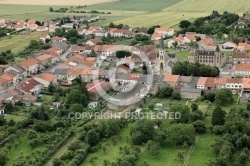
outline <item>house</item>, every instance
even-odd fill
[[[27,26],[23,23],[19,23],[21,24],[16,24],[14,27],[15,30],[17,31],[24,30],[26,27]]]
[[[52,56],[49,54],[45,54],[41,55],[34,57],[38,62],[40,64],[40,68],[45,68],[43,67],[50,66],[52,63]]]
[[[184,38],[184,43],[196,42],[196,37],[194,35],[188,34],[190,35],[185,35]]]
[[[146,35],[147,35],[148,29],[149,28],[143,27],[139,28],[138,27],[137,34]]]
[[[41,90],[43,87],[43,85],[32,78],[33,79],[30,79],[26,81],[19,84],[18,87],[19,90],[26,94],[37,95],[41,92]]]
[[[40,37],[40,41],[41,40],[45,43],[46,43],[46,39],[50,40],[51,39],[50,35],[46,34],[42,34]]]
[[[46,88],[48,87],[50,83],[55,84],[53,85],[57,84],[57,77],[54,75],[48,73],[44,73],[38,76],[32,78],[38,82],[44,86],[42,87],[46,87]]]
[[[108,32],[104,29],[99,30],[95,31],[95,36],[100,37],[106,36],[106,32]]]
[[[243,28],[246,28],[247,27],[246,20],[239,20],[234,24],[234,28],[241,28],[239,29]]]
[[[215,86],[217,90],[224,88],[226,88],[226,86],[227,78],[222,77],[218,77],[216,78],[215,79]]]
[[[63,80],[67,78],[67,74],[69,69],[67,68],[56,68],[55,70],[54,68],[53,75],[55,75],[56,76],[58,80]]]
[[[205,38],[201,40],[200,43],[204,44],[206,46],[215,46],[216,45],[214,40],[211,38]]]
[[[77,31],[79,35],[83,35],[86,31],[86,29],[82,28],[76,28],[76,32]]]
[[[127,25],[125,25],[120,29],[127,31],[133,31],[133,29]]]
[[[56,55],[61,55],[64,51],[65,50],[59,47],[55,46],[50,48],[46,50],[45,49],[46,53],[53,55],[53,53],[58,54]]]
[[[153,32],[159,33],[165,37],[168,36],[173,36],[174,34],[174,29],[170,28],[155,28],[155,31]]]
[[[232,57],[233,64],[245,64],[243,63],[247,64],[245,63],[250,63],[250,54],[245,52],[233,52]]]
[[[161,39],[162,38],[162,34],[160,33],[154,32],[151,37],[151,41],[152,40],[156,41]]]
[[[222,48],[227,49],[237,49],[237,44],[233,42],[229,41],[230,42],[226,42],[222,44]]]
[[[128,38],[134,38],[135,36],[135,32],[129,30],[125,30],[123,33],[123,37]]]
[[[86,35],[91,34],[95,34],[95,32],[103,29],[102,27],[98,26],[90,26],[89,28],[85,33]]]
[[[99,43],[100,43],[103,41],[99,38],[93,38],[95,39],[90,39],[90,40],[86,42],[86,44],[91,46],[96,45]]]
[[[123,37],[124,30],[120,29],[115,29],[112,34],[113,37]]]
[[[180,91],[181,98],[188,99],[196,99],[201,96],[201,90],[199,89],[183,88],[181,88]]]
[[[134,64],[138,66],[143,65],[144,62],[147,66],[148,65],[150,61],[149,60],[148,56],[144,54],[134,54],[131,56],[131,60],[135,63]]]
[[[73,81],[76,77],[81,75],[82,69],[70,69],[67,71],[67,75],[66,73],[68,83],[71,83],[72,81],[72,79]]]
[[[25,76],[29,76],[33,74],[36,74],[39,70],[39,64],[37,60],[33,58],[30,58],[30,59],[20,62],[20,66],[26,71]]]
[[[86,57],[80,54],[76,54],[70,58],[72,60],[78,63],[80,63],[86,60]]]
[[[53,25],[51,27],[50,25],[48,31],[51,32],[55,32],[55,28],[56,29],[61,27]]]
[[[85,61],[82,63],[81,64],[83,67],[83,69],[93,69],[93,68],[95,65],[95,61],[85,60],[87,61]]]
[[[0,24],[5,24],[6,23],[5,19],[1,18],[0,19]]]
[[[74,23],[65,23],[65,24],[61,26],[64,28],[70,29],[68,28],[73,29],[74,25]]]
[[[205,89],[205,85],[208,78],[209,77],[199,77],[199,79],[197,83],[197,89]]]
[[[248,63],[244,63],[240,64],[235,64],[233,67],[233,76],[236,77],[240,76],[243,77],[250,77],[250,64]]]
[[[5,79],[2,77],[0,77],[0,90],[6,90],[9,86],[9,81]]]
[[[178,85],[180,77],[179,75],[166,75],[163,80],[163,82],[167,83],[168,84],[172,87],[174,88]]]
[[[84,47],[80,46],[71,46],[70,51],[71,49],[71,53],[80,53],[84,51]]]
[[[250,19],[250,13],[244,13],[243,15],[243,19],[248,20]]]
[[[227,78],[226,81],[226,87],[224,88],[231,89],[233,93],[237,93],[240,92],[240,91],[243,87],[243,83],[242,78]]]
[[[24,77],[26,73],[25,69],[22,68],[22,67],[16,65],[10,66],[4,70],[4,72],[13,73],[18,75],[16,76],[18,80],[23,78]]]
[[[54,42],[66,42],[68,40],[66,38],[62,37],[55,36],[51,38],[51,41]]]
[[[101,97],[103,97],[106,93],[106,91],[110,89],[110,85],[109,82],[107,82],[99,80],[96,80],[86,85],[86,88],[88,92],[88,97],[89,95],[90,100],[96,101]]]
[[[168,48],[174,47],[178,46],[181,47],[179,46],[184,46],[185,45],[185,41],[182,35],[179,35],[179,36],[168,41],[168,45],[167,43]],[[175,45],[176,43],[176,46]]]
[[[36,31],[41,32],[48,31],[50,29],[48,27],[44,26],[38,26],[36,29]]]

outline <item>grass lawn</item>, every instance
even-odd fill
[[[146,148],[143,149],[145,149],[140,155],[139,153],[139,158],[138,165],[142,164],[145,160],[150,166],[183,166],[183,161],[179,160],[177,154],[178,154],[178,150],[183,150],[185,155],[187,154],[188,150],[188,148],[184,149],[185,148],[178,148],[165,146],[160,149],[160,155],[154,158],[149,154]]]
[[[208,165],[206,163],[210,160],[214,160],[216,156],[215,155],[212,147],[211,146],[214,142],[214,136],[211,134],[203,134],[205,135],[200,135],[198,136],[198,140],[194,148],[192,153],[191,154],[188,164],[190,166],[204,166]]]
[[[46,32],[32,32],[32,33],[25,35],[21,35],[17,34],[11,35],[11,38],[9,38],[9,36],[1,38],[0,39],[0,49],[1,51],[12,50],[13,53],[17,53],[19,51],[24,49],[24,47],[28,46],[30,42],[30,40],[39,40],[39,39],[41,35],[42,34]]]
[[[53,101],[53,96],[51,95],[43,95],[41,98],[43,102],[48,102],[49,103]]]
[[[98,166],[102,166],[103,164],[103,160],[108,160],[111,162],[115,161],[117,158],[121,157],[122,153],[120,153],[119,147],[122,146],[128,146],[131,144],[129,135],[130,129],[131,123],[130,125],[122,129],[118,137],[115,145],[113,145],[111,139],[108,139],[104,141],[100,141],[102,146],[106,146],[106,150],[105,154],[101,147],[97,152],[89,154],[86,159],[82,164],[82,166],[93,166],[91,165],[93,164],[88,161],[93,157],[97,157],[97,158],[94,163],[94,165]],[[120,139],[118,138],[119,136],[120,138]],[[125,138],[127,137],[128,139]]]
[[[188,55],[188,52],[186,51],[182,51],[184,52],[177,52],[176,55],[178,59],[187,59]]]
[[[8,120],[8,121],[12,119],[12,120],[17,121],[22,121],[26,119],[28,117],[23,116],[8,114],[6,114],[4,115],[6,120]]]

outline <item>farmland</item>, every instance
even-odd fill
[[[30,5],[56,5],[60,4],[61,5],[77,5],[84,4],[89,5],[103,3],[113,1],[115,0],[90,0],[92,1],[86,0],[76,0],[72,1],[64,0],[52,0],[54,1],[48,0],[41,1],[35,0],[21,0],[23,1],[17,0],[1,0],[0,3],[1,4],[13,4]]]
[[[209,2],[205,0],[159,0],[155,1],[149,0],[139,0],[141,1],[128,0],[112,1],[114,0],[86,1],[80,1],[71,1],[66,3],[65,1],[59,3],[55,3],[58,1],[40,1],[38,4],[40,5],[33,5],[38,3],[37,2],[29,0],[22,1],[17,3],[17,0],[5,0],[0,2],[5,4],[0,6],[0,16],[5,18],[12,19],[37,19],[43,21],[50,19],[66,16],[83,15],[78,13],[52,13],[48,11],[51,4],[53,8],[67,7],[70,8],[70,4],[74,6],[73,10],[82,10],[89,12],[92,10],[96,10],[102,12],[111,12],[111,14],[100,14],[101,18],[105,19],[93,24],[106,25],[111,22],[118,23],[127,24],[133,27],[144,26],[150,26],[158,24],[162,26],[169,27],[175,27],[180,21],[185,19],[190,20],[198,17],[205,16],[209,14],[214,10],[221,12],[228,11],[237,13],[241,15],[242,13],[247,11],[250,4],[250,1],[246,0],[237,1],[227,0],[210,0]],[[80,5],[84,5],[87,4],[87,7],[76,9],[75,6]],[[9,5],[11,4],[23,4],[21,5]]]

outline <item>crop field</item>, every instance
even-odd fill
[[[115,0],[71,0],[73,1],[67,0],[42,0],[44,1],[36,0],[0,0],[0,4],[13,4],[30,5],[69,5],[67,6],[72,5],[89,5],[103,3],[113,1]]]
[[[218,10],[220,12],[228,11],[240,14],[249,10],[250,2],[249,0],[239,0],[235,1],[231,0],[192,0],[116,0],[92,0],[94,1],[80,0],[68,1],[64,0],[59,2],[59,0],[51,1],[46,0],[37,2],[32,0],[26,0],[22,1],[16,0],[0,0],[0,17],[17,20],[18,19],[35,19],[43,21],[64,16],[88,15],[90,14],[70,13],[52,13],[48,11],[50,6],[56,9],[63,7],[67,7],[74,6],[73,10],[83,10],[87,12],[94,10],[101,12],[111,12],[111,14],[100,14],[102,20],[93,24],[106,25],[110,23],[110,22],[126,24],[132,27],[159,25],[166,27],[175,27],[182,20],[192,20],[195,18],[208,15],[214,10]],[[87,7],[79,9],[74,8],[78,5],[84,5],[87,4]],[[21,5],[9,5],[11,4],[23,4]]]

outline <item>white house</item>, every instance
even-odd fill
[[[32,58],[21,62],[20,61],[20,66],[25,69],[26,73],[25,72],[25,76],[29,76],[38,72],[39,68],[39,64],[38,61]]]
[[[235,64],[233,67],[233,76],[236,76],[234,77],[238,76],[249,77],[250,75],[250,64],[248,63],[244,63],[246,64]]]
[[[174,29],[170,28],[155,28],[155,32],[158,33],[162,34],[164,36],[173,36],[174,34]]]

